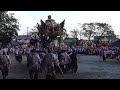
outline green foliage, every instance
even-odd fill
[[[73,38],[77,38],[78,36],[78,30],[76,29],[74,29],[70,31],[71,35]]]
[[[0,42],[2,42],[4,46],[5,46],[10,43],[13,37],[18,35],[18,32],[17,32],[19,29],[19,23],[17,19],[11,14],[8,14],[7,11],[0,11]]]
[[[85,23],[81,26],[82,28],[82,34],[86,37],[87,37],[90,42],[91,40],[91,38],[95,36],[116,36],[112,28],[112,26],[106,23],[100,23],[96,22],[98,23],[94,22],[96,23]]]
[[[112,30],[112,26],[106,23],[95,23],[93,24],[97,27],[96,30],[98,36],[116,36],[113,29]]]
[[[87,36],[88,40],[91,40],[91,37],[95,37],[93,36],[97,33],[95,31],[95,27],[94,23],[84,23],[82,26],[82,33],[86,38]]]

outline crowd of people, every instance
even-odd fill
[[[118,47],[101,47],[97,48],[97,47],[92,48],[88,47],[87,48],[81,47],[70,47],[62,45],[61,47],[55,47],[51,46],[47,48],[43,48],[40,43],[37,42],[37,44],[35,46],[30,44],[28,45],[21,45],[10,48],[6,48],[0,47],[0,68],[2,72],[3,79],[4,79],[8,76],[9,68],[10,70],[11,60],[9,54],[14,54],[15,56],[16,61],[20,62],[21,63],[23,58],[21,57],[26,56],[27,58],[26,68],[27,66],[29,70],[29,72],[28,70],[30,79],[38,79],[39,73],[43,73],[46,77],[46,79],[55,79],[57,74],[58,73],[65,74],[70,71],[71,71],[74,73],[76,73],[78,68],[77,59],[77,54],[79,54],[84,55],[82,54],[89,55],[87,54],[93,55],[97,55],[103,59],[103,61],[106,61],[106,59],[115,59],[120,60],[120,48]]]
[[[8,74],[10,67],[11,63],[10,56],[8,55],[13,54],[15,55],[15,59],[19,62],[21,63],[22,59],[22,57],[23,55],[27,57],[27,61],[26,66],[28,67],[29,71],[29,75],[30,79],[38,79],[38,75],[41,71],[42,74],[43,72],[46,77],[46,79],[55,79],[57,74],[57,73],[61,73],[64,74],[71,70],[72,72],[76,73],[77,71],[77,54],[74,49],[71,49],[71,52],[67,52],[69,51],[64,49],[58,48],[54,49],[50,48],[47,49],[43,48],[36,48],[32,45],[26,45],[28,46],[24,48],[21,45],[17,46],[13,47],[15,48],[2,48],[1,46],[0,51],[0,68],[2,72],[3,79],[5,79],[8,75]]]
[[[95,55],[99,56],[103,58],[103,62],[104,61],[107,59],[115,59],[120,60],[120,47],[113,47],[104,46],[100,47],[92,47],[94,48],[88,47],[87,48],[81,47],[76,47],[75,49],[78,54],[89,55]]]
[[[39,73],[43,73],[45,75],[46,79],[55,79],[57,74],[58,73],[65,74],[70,71],[71,71],[74,73],[76,73],[78,68],[77,59],[77,54],[86,55],[98,55],[103,58],[103,61],[106,61],[107,58],[120,60],[120,48],[116,47],[77,47],[76,46],[70,47],[63,45],[57,47],[53,45],[51,45],[51,42],[57,37],[56,35],[52,35],[52,36],[45,33],[46,34],[42,34],[41,32],[41,35],[35,35],[31,36],[31,39],[29,45],[21,45],[15,46],[11,48],[3,48],[1,44],[0,45],[0,69],[2,73],[3,79],[7,79],[6,78],[8,75],[11,63],[11,59],[9,55],[12,54],[15,56],[16,62],[17,60],[20,64],[22,62],[23,58],[23,56],[27,57],[27,61],[26,66],[28,69],[30,79],[38,79]],[[57,29],[60,30],[60,29],[63,30],[63,28],[59,28],[65,26],[60,24],[60,25],[56,23],[54,19],[51,19],[51,15],[49,15],[48,18],[45,23],[41,21],[43,23],[43,27],[46,27],[47,27],[48,31],[54,32],[55,27],[58,25]],[[39,33],[42,28],[42,27],[39,26],[39,24],[38,23],[38,27]],[[64,24],[64,22],[61,23]],[[43,28],[42,32],[44,30]],[[46,23],[46,26],[45,25]]]

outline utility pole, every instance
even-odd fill
[[[28,28],[30,27],[27,27],[27,36],[28,34]]]
[[[119,33],[119,40],[120,38],[120,31]]]

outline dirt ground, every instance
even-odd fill
[[[70,73],[72,72],[68,72],[68,73],[64,75],[60,74],[57,74],[56,77],[58,79],[120,79],[120,61],[114,60],[107,60],[106,62],[102,62],[102,58],[101,60],[98,56],[92,56],[78,55],[78,70],[76,74]],[[9,74],[7,78],[8,79],[29,79],[28,69],[26,65],[26,58],[27,57],[23,56],[23,60],[22,63],[19,63],[15,60],[14,55],[10,55],[11,61],[12,59],[12,64],[10,68],[11,68],[9,72]],[[39,79],[44,79],[45,77],[46,76],[40,73],[39,74]],[[2,79],[1,72],[0,73],[0,79]]]

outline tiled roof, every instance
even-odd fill
[[[116,41],[112,44],[112,46],[116,46],[120,47],[120,39]]]
[[[107,38],[111,40],[112,44],[113,43],[118,40],[120,39],[118,38],[117,38],[114,36],[106,36]],[[97,41],[99,37],[102,38],[105,36],[95,36],[94,39],[95,43]]]
[[[64,42],[69,42],[76,41],[76,39],[78,40],[78,38],[70,38],[66,38],[65,37]]]
[[[20,35],[15,38],[17,39],[30,39],[30,36],[24,35]]]

